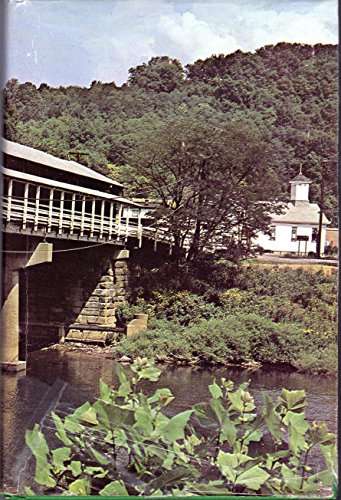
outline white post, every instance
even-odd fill
[[[85,213],[85,209],[86,199],[85,195],[83,195],[82,200],[81,218],[81,225],[80,232],[80,236],[83,236],[84,234],[84,227]]]
[[[95,205],[96,201],[94,198],[92,201],[92,213],[91,222],[90,237],[93,237],[94,229],[95,211]]]
[[[155,230],[154,243],[154,251],[157,251],[157,245],[158,237],[157,230]]]
[[[37,186],[36,189],[36,200],[35,211],[34,226],[34,230],[37,231],[38,229],[39,213],[40,195],[40,186]]]
[[[143,228],[141,221],[141,210],[139,210],[138,219],[138,240],[139,248],[143,247],[142,246],[142,242]]]
[[[11,207],[12,203],[13,187],[13,179],[10,179],[9,182],[8,189],[8,193],[7,197],[8,201],[7,212],[7,222],[9,222],[11,217]]]
[[[60,205],[60,210],[59,225],[59,229],[58,234],[60,234],[62,233],[63,223],[63,216],[64,206],[65,192],[63,191],[61,192]]]
[[[101,205],[101,213],[100,228],[100,232],[99,236],[101,240],[102,239],[103,233],[103,224],[104,220],[105,206],[105,200],[102,200]]]
[[[130,216],[129,207],[127,207],[127,212],[126,223],[125,240],[126,241],[127,241],[129,234],[129,224]]]
[[[110,241],[112,237],[112,233],[113,217],[113,213],[114,205],[111,201],[110,205],[109,222],[109,231],[108,238]]]
[[[121,220],[123,208],[123,206],[121,203],[119,206],[119,209],[116,220],[117,228],[117,240],[120,239],[120,232]]]
[[[74,226],[75,207],[76,198],[76,194],[74,193],[72,194],[71,211],[70,229],[70,234],[73,234]]]
[[[29,186],[29,182],[25,184],[24,197],[23,216],[23,221],[22,228],[25,229],[26,229],[26,221],[28,202]]]
[[[52,222],[52,218],[53,202],[54,188],[52,188],[51,190],[50,188],[49,204],[48,219],[48,223],[47,232],[50,233],[51,231]]]

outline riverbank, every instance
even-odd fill
[[[311,372],[307,369],[297,369],[288,363],[263,363],[256,361],[234,362],[221,360],[214,362],[207,362],[194,357],[190,358],[173,356],[155,356],[155,360],[158,364],[173,367],[181,367],[221,368],[226,367],[226,368],[246,370],[251,372],[262,370],[266,371],[275,369],[281,372],[288,373],[295,373],[310,374]],[[127,365],[131,364],[137,356],[128,356],[117,350],[116,346],[110,345],[105,347],[91,344],[84,344],[77,342],[68,342],[53,345],[40,350],[43,351],[65,353],[78,353],[84,355],[89,355],[104,359],[112,360]],[[337,374],[334,370],[318,373],[325,378],[335,379]]]

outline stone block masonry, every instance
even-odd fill
[[[21,309],[21,322],[24,328],[28,329],[25,336],[28,340],[28,350],[35,350],[38,346],[37,334],[39,329],[39,348],[44,342],[48,345],[58,341],[58,327],[56,326],[54,335],[51,328],[30,328],[30,323],[63,324],[67,335],[71,324],[73,331],[78,324],[81,332],[88,324],[92,329],[97,325],[98,331],[116,328],[116,308],[125,301],[126,291],[129,275],[128,264],[129,252],[112,245],[105,245],[84,250],[55,253],[49,266],[43,265],[28,270],[24,281],[26,288],[24,296],[26,303]]]
[[[113,258],[106,262],[102,274],[89,297],[88,291],[87,280],[85,276],[82,284],[83,288],[80,289],[81,305],[81,309],[74,323],[81,325],[88,325],[108,326],[116,327],[116,307],[125,301],[126,286],[128,282],[128,276],[129,272],[127,262],[130,253],[122,252],[114,254]]]

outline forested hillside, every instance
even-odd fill
[[[40,149],[65,158],[72,158],[72,151],[83,152],[82,162],[106,174],[118,176],[123,182],[132,176],[129,167],[141,141],[164,123],[184,119],[221,129],[232,122],[247,128],[257,129],[265,142],[271,146],[271,162],[285,192],[289,180],[298,170],[301,161],[304,173],[314,181],[311,191],[312,199],[319,202],[321,178],[325,180],[325,205],[327,213],[336,224],[337,188],[337,150],[336,141],[337,119],[337,47],[330,45],[279,44],[262,48],[253,53],[236,52],[227,56],[221,55],[198,61],[183,68],[179,61],[166,57],[157,57],[142,65],[131,69],[128,81],[120,87],[113,83],[93,82],[89,89],[74,86],[54,88],[42,83],[38,88],[31,83],[20,83],[16,80],[10,80],[5,87],[5,134],[8,139]],[[136,193],[142,190],[137,181],[133,186]]]

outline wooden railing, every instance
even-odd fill
[[[154,227],[143,226],[141,220],[132,220],[127,217],[123,218],[120,214],[120,205],[118,205],[118,212],[116,216],[105,216],[104,213],[97,214],[94,210],[90,213],[73,209],[66,209],[62,205],[58,207],[41,203],[38,205],[34,202],[13,197],[3,196],[3,218],[5,223],[11,223],[23,229],[30,228],[34,231],[45,230],[46,234],[53,232],[59,235],[71,234],[109,240],[116,239],[127,239],[130,237],[136,237],[141,247],[143,237],[154,240],[154,248],[156,249],[158,242],[163,242],[172,245],[172,240],[171,236],[166,229],[157,229]]]
[[[138,208],[138,216],[132,216],[132,206],[129,201],[103,193],[103,198],[86,193],[78,189],[77,193],[70,190],[66,190],[23,180],[5,176],[5,182],[2,200],[2,215],[6,230],[14,226],[22,230],[29,229],[32,234],[43,231],[47,235],[52,232],[54,237],[67,237],[71,236],[109,240],[126,240],[132,237],[137,239],[140,247],[142,243],[142,238],[153,239],[155,251],[158,241],[169,245],[171,254],[173,239],[167,228],[143,226],[140,207],[133,203],[134,209]],[[44,192],[45,198],[40,196]]]

